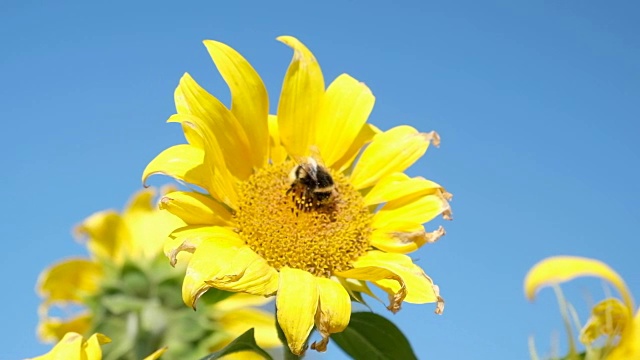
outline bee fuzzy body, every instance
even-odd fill
[[[289,178],[291,185],[286,194],[293,193],[292,199],[295,203],[297,208],[302,211],[310,211],[328,204],[336,192],[334,181],[327,169],[321,166],[314,158],[310,157],[295,166],[289,174]]]

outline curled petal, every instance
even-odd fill
[[[399,311],[402,300],[416,304],[437,302],[436,313],[442,313],[444,306],[444,300],[440,297],[438,288],[419,266],[415,265],[408,256],[401,254],[387,253],[375,251],[370,251],[353,262],[354,269],[339,273],[336,275],[370,281],[389,294],[391,302],[389,309],[394,312]]]
[[[346,328],[350,320],[351,308],[351,301],[348,293],[340,283],[331,279],[323,278],[317,278],[319,298],[319,303],[317,312],[315,318],[315,324],[322,337],[321,342],[314,342],[311,346],[311,348],[321,352],[326,351],[326,347],[329,341],[330,334],[341,332]]]
[[[412,252],[418,249],[424,244],[436,242],[439,238],[445,235],[445,229],[441,226],[436,230],[432,232],[425,232],[424,228],[421,226],[419,230],[413,231],[390,231],[378,229],[373,231],[371,235],[371,244],[378,249],[394,253],[402,253],[404,254]]]
[[[284,267],[280,271],[280,278],[277,297],[276,296],[277,319],[285,335],[290,349],[294,354],[299,355],[304,353],[307,339],[314,323],[314,319],[318,306],[319,295],[318,292],[317,278],[307,272],[302,270]]]
[[[166,195],[161,199],[160,208],[168,211],[174,215],[180,218],[189,225],[213,225],[228,226],[232,224],[232,218],[230,213],[225,207],[209,196],[194,192],[174,191]]]
[[[533,300],[537,291],[543,287],[568,281],[577,277],[590,276],[599,277],[610,282],[619,291],[623,298],[626,307],[633,313],[634,306],[632,298],[624,281],[617,273],[604,263],[600,261],[588,258],[568,256],[557,256],[548,258],[541,261],[532,267],[526,276],[524,284],[525,295],[529,300]]]
[[[624,304],[617,299],[613,298],[609,298],[602,301],[593,307],[591,317],[583,327],[580,334],[580,341],[585,344],[590,344],[598,338],[603,335],[611,336],[620,335],[627,325],[632,319],[632,315]]]
[[[640,311],[637,311],[635,317],[631,319],[632,323],[625,327],[625,329],[617,346],[612,351],[607,358],[607,360],[623,360],[640,358]]]
[[[389,299],[389,304],[386,308],[394,313],[399,311],[402,303],[406,297],[407,293],[406,285],[401,277],[386,269],[373,266],[364,266],[336,273],[337,276],[346,278],[369,281],[377,285],[378,282],[385,280],[391,280],[397,282],[398,286],[395,290],[388,288],[383,288],[388,295]]]
[[[204,165],[204,151],[194,146],[185,144],[176,145],[164,150],[149,163],[143,172],[142,179],[142,183],[146,185],[146,181],[151,175],[158,174],[162,174],[184,182],[189,183],[210,191],[210,169]],[[184,127],[191,129],[187,126]]]
[[[278,109],[278,123],[280,131],[281,141],[289,153],[301,156],[309,155],[311,148],[315,143],[318,115],[324,94],[324,79],[319,64],[313,55],[303,43],[291,36],[281,36],[276,39],[282,42],[294,49],[294,54],[283,82]]]
[[[188,264],[182,290],[183,300],[189,306],[194,307],[199,297],[212,287],[222,290],[236,292],[244,292],[257,295],[269,296],[276,293],[278,286],[278,276],[277,271],[268,265],[266,261],[246,246],[242,240],[233,232],[226,234],[221,234],[217,237],[204,240],[198,245]]]
[[[212,239],[223,237],[235,238],[236,234],[232,230],[217,226],[209,226],[193,225],[179,228],[173,231],[165,242],[164,245],[164,253],[170,260],[171,265],[175,266],[178,261],[178,257],[183,252],[193,253],[203,240]]]
[[[364,151],[355,167],[351,176],[352,183],[356,189],[363,189],[369,187],[374,184],[383,177],[396,172],[402,172],[410,166],[422,156],[426,151],[431,141],[435,144],[439,143],[439,138],[436,132],[426,133],[420,133],[412,127],[405,125],[394,128],[380,134],[376,135],[371,143]]]

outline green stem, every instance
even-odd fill
[[[561,289],[558,285],[556,285],[553,287],[557,297],[561,314],[567,334],[568,340],[569,350],[569,354],[567,358],[573,359],[577,353],[575,341],[573,337],[573,332],[567,309],[567,304]]]

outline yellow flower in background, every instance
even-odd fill
[[[537,292],[543,287],[562,283],[580,277],[589,276],[602,278],[612,284],[618,291],[622,297],[622,301],[615,298],[609,298],[600,302],[593,307],[591,317],[583,327],[580,336],[580,341],[587,346],[602,336],[608,337],[607,346],[612,345],[612,349],[606,351],[604,358],[611,360],[640,359],[640,310],[634,315],[635,306],[631,295],[623,279],[612,269],[604,263],[597,260],[587,258],[566,256],[559,256],[545,259],[533,266],[525,278],[524,287],[525,295],[529,300],[533,300]],[[619,336],[617,344],[608,344]]]
[[[102,360],[102,351],[100,345],[112,342],[109,338],[102,334],[98,333],[94,334],[85,341],[80,333],[68,332],[63,337],[53,348],[51,351],[46,354],[30,359],[33,360]],[[143,359],[145,360],[156,360],[167,350],[163,348],[158,350]]]
[[[348,325],[351,311],[351,294],[355,299],[362,292],[370,294],[367,281],[389,294],[389,309],[396,313],[403,301],[414,303],[438,303],[436,313],[442,313],[443,303],[437,286],[406,254],[443,236],[443,228],[428,233],[422,225],[440,215],[450,216],[449,195],[440,185],[420,177],[410,177],[402,173],[424,154],[431,142],[437,145],[440,139],[435,132],[421,133],[409,126],[399,126],[383,132],[366,122],[374,104],[374,97],[366,85],[346,74],[340,75],[326,88],[320,67],[313,54],[298,40],[287,35],[277,38],[295,51],[283,83],[277,116],[270,115],[267,91],[259,75],[239,53],[223,43],[207,40],[204,44],[231,91],[231,110],[185,74],[181,79],[174,95],[177,113],[167,121],[180,123],[188,144],[176,145],[165,150],[149,163],[143,174],[143,183],[152,174],[164,174],[206,190],[206,194],[194,191],[175,191],[164,196],[160,206],[189,225],[176,230],[165,245],[165,251],[174,265],[183,251],[191,253],[182,289],[183,302],[194,308],[199,298],[211,288],[267,296],[276,295],[277,318],[293,353],[302,354],[314,323],[322,337],[312,348],[324,351],[331,333],[341,332]]]
[[[183,358],[187,356],[202,356],[224,346],[250,328],[255,327],[257,342],[267,348],[280,345],[273,323],[273,314],[255,308],[269,301],[263,297],[221,292],[212,295],[211,300],[198,314],[185,308],[179,295],[181,281],[184,275],[184,267],[175,269],[168,265],[162,249],[164,240],[172,230],[185,225],[183,221],[159,209],[154,200],[156,190],[146,189],[135,194],[122,213],[112,210],[98,212],[85,219],[76,229],[77,235],[86,240],[90,258],[72,258],[57,263],[42,272],[36,288],[43,300],[39,310],[40,316],[38,335],[44,341],[58,341],[70,331],[86,335],[95,332],[105,333],[115,341],[108,346],[106,359],[137,359],[161,346],[170,346],[164,358]],[[65,316],[52,316],[62,312]]]

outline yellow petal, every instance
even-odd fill
[[[320,114],[318,121],[316,143],[325,165],[331,167],[347,152],[365,123],[374,106],[375,98],[367,86],[346,74],[341,74],[329,86],[323,99]]]
[[[280,131],[281,141],[289,153],[301,156],[310,155],[311,146],[315,145],[318,116],[324,93],[324,81],[320,66],[311,52],[298,40],[290,36],[281,36],[276,39],[289,46],[294,50],[294,54],[284,79],[278,107],[278,123]]]
[[[32,360],[56,360],[60,359],[77,360],[82,360],[82,347],[83,339],[81,334],[71,332],[64,335],[63,339],[54,346],[48,353],[31,359]]]
[[[234,254],[227,267],[212,279],[206,281],[206,284],[222,290],[234,292],[245,292],[250,294],[266,296],[271,296],[276,293],[278,286],[278,272],[268,264],[266,260],[257,254],[247,246],[238,249]]]
[[[412,127],[406,125],[402,125],[389,130],[383,133],[376,135],[371,143],[364,151],[355,167],[351,176],[351,181],[356,189],[363,189],[375,184],[379,179],[395,172],[402,172],[410,166],[425,153],[431,141],[437,145],[439,139],[436,133],[420,133]]]
[[[204,43],[217,68],[230,89],[232,102],[231,111],[246,133],[251,150],[253,167],[261,168],[266,166],[269,136],[267,118],[269,109],[268,96],[266,89],[260,77],[247,60],[232,48],[222,43],[216,41],[206,40]]]
[[[96,333],[91,336],[82,346],[82,351],[84,356],[82,356],[82,360],[102,360],[102,350],[100,346],[102,344],[110,342],[109,338],[101,334]]]
[[[409,223],[409,228],[415,228],[415,225],[419,225],[428,222],[441,214],[450,212],[450,208],[448,203],[441,195],[427,195],[416,198],[412,196],[390,201],[387,203],[378,211],[374,215],[371,226],[375,229],[396,230],[404,230]]]
[[[284,267],[280,271],[280,280],[276,299],[277,315],[277,319],[286,337],[291,352],[297,355],[301,355],[306,350],[306,342],[313,327],[314,323],[314,318],[318,307],[319,293],[317,282],[317,278],[307,272],[302,270]]]
[[[192,225],[176,229],[169,235],[164,244],[164,253],[170,260],[170,265],[175,266],[178,261],[178,256],[185,253],[181,253],[183,252],[193,253],[202,241],[212,238],[230,236],[235,238],[235,234],[231,230],[217,226],[212,226]],[[188,261],[189,257],[181,258],[180,261]]]
[[[269,115],[268,120],[269,131],[270,137],[270,143],[269,158],[272,164],[276,165],[284,162],[287,156],[287,153],[280,140],[280,136],[277,117],[276,115]]]
[[[631,326],[626,326],[624,331],[618,344],[612,351],[607,358],[607,360],[619,360],[636,359],[640,358],[640,311],[637,311],[632,323],[628,324]]]
[[[103,275],[102,267],[97,263],[84,259],[70,259],[58,263],[44,270],[40,275],[38,282],[37,289],[40,296],[44,298],[46,302],[65,301],[72,301],[81,302],[87,296],[95,294],[99,288]]]
[[[240,308],[232,311],[226,312],[218,318],[218,322],[221,326],[224,333],[228,334],[228,341],[219,345],[224,346],[253,327],[256,341],[258,345],[264,348],[273,348],[281,345],[275,325],[274,314],[262,310],[250,308]],[[216,305],[216,310],[219,308]]]
[[[156,360],[160,358],[168,349],[167,347],[164,347],[157,350],[143,359],[144,360]]]
[[[80,239],[86,238],[88,248],[93,257],[104,259],[109,259],[118,264],[123,262],[124,256],[132,247],[132,240],[129,232],[120,214],[112,210],[107,210],[94,213],[86,219],[78,226],[74,230],[76,237]]]
[[[144,259],[154,259],[161,251],[163,246],[163,242],[170,233],[177,228],[185,226],[185,222],[178,217],[164,211],[159,211],[158,207],[153,200],[155,193],[155,189],[146,189],[136,193],[122,215],[123,220],[131,236],[131,249],[122,256],[141,261]]]
[[[337,169],[341,172],[345,172],[351,168],[353,162],[360,152],[365,145],[371,142],[374,137],[381,132],[378,128],[371,124],[367,123],[360,130],[354,141],[342,157],[341,159],[336,162],[333,166],[333,168]]]
[[[588,258],[568,256],[557,256],[548,258],[541,261],[532,267],[526,276],[524,284],[525,295],[529,300],[533,300],[537,291],[543,287],[568,281],[577,277],[590,276],[599,277],[610,282],[619,291],[623,298],[625,305],[632,312],[634,308],[633,300],[624,281],[617,273],[604,263],[600,261]]]
[[[349,279],[353,279],[367,281],[374,283],[384,280],[392,280],[397,282],[399,286],[397,290],[389,292],[388,289],[383,289],[388,292],[389,304],[386,308],[395,313],[400,310],[401,305],[407,294],[406,286],[402,278],[396,274],[384,268],[373,266],[363,266],[365,267],[352,268],[352,269],[334,273],[338,276]]]
[[[632,321],[633,315],[625,305],[617,299],[613,298],[609,298],[602,301],[594,306],[591,312],[591,316],[587,322],[583,327],[580,334],[580,341],[585,344],[590,344],[601,336],[605,335],[610,336],[620,335],[627,325]]]
[[[321,342],[314,342],[311,347],[318,351],[326,351],[326,347],[329,341],[330,334],[341,332],[346,328],[350,320],[351,308],[351,301],[348,293],[340,283],[327,278],[315,278],[318,284],[319,302],[319,306],[315,321],[316,326],[322,337]]]
[[[403,254],[387,253],[373,250],[368,252],[353,262],[354,269],[336,274],[340,276],[349,277],[364,280],[369,280],[389,294],[391,302],[390,310],[396,312],[399,308],[402,300],[412,303],[420,304],[425,303],[437,302],[437,306],[436,313],[441,313],[444,306],[444,300],[440,297],[438,288],[419,266],[415,265],[409,257]],[[375,272],[371,270],[378,268],[391,272],[392,276],[380,271]],[[364,269],[371,272],[369,279],[366,272],[357,272],[353,270]],[[407,295],[398,302],[398,297],[402,296],[404,291]]]
[[[243,180],[249,177],[252,173],[251,150],[246,133],[232,112],[227,109],[220,101],[205,90],[186,72],[181,79],[174,95],[178,114],[191,115],[202,119],[214,135],[221,150],[226,166],[233,175]]]
[[[215,311],[223,313],[249,307],[255,307],[262,306],[268,303],[274,299],[271,298],[243,293],[237,293],[215,304]]]
[[[65,334],[69,332],[86,333],[90,330],[92,317],[89,313],[83,313],[68,319],[52,318],[47,317],[47,318],[40,320],[37,331],[39,339],[45,342],[49,342],[58,341],[63,338]],[[48,309],[43,311],[48,312]]]
[[[156,174],[162,174],[187,183],[195,185],[210,191],[210,182],[211,174],[208,167],[204,166],[204,151],[196,147],[185,144],[181,144],[169,148],[163,151],[150,162],[145,169],[142,176],[142,183],[145,184],[149,176]]]
[[[65,334],[62,340],[55,345],[51,351],[46,354],[30,359],[33,360],[58,360],[62,359],[69,360],[100,360],[102,356],[100,345],[110,342],[109,338],[101,334],[97,333],[91,336],[87,341],[83,341],[82,335],[70,331],[69,333]]]
[[[175,191],[166,195],[161,199],[160,208],[167,211],[180,218],[189,225],[214,225],[227,226],[232,224],[232,217],[230,213],[226,208],[209,196],[190,191]]]
[[[195,308],[195,303],[202,294],[212,287],[222,290],[268,296],[273,295],[277,290],[277,272],[262,258],[246,246],[238,235],[229,230],[225,234],[222,227],[218,237],[204,240],[198,245],[189,262],[182,289],[183,299],[186,304]]]
[[[419,177],[410,178],[405,173],[393,173],[379,180],[366,195],[364,199],[366,205],[374,205],[399,199],[406,196],[421,196],[443,192],[445,191],[440,185],[432,181]]]
[[[167,122],[179,122],[184,126],[188,126],[196,130],[203,140],[204,148],[204,164],[209,167],[211,176],[210,180],[210,184],[207,188],[211,195],[233,208],[237,200],[237,194],[235,188],[235,180],[227,167],[222,150],[214,133],[209,125],[205,121],[198,117],[189,115],[172,115]]]
[[[441,226],[436,230],[432,232],[425,232],[424,227],[420,226],[420,229],[415,231],[391,231],[384,229],[377,229],[372,232],[370,239],[371,244],[376,248],[387,252],[400,253],[406,254],[414,251],[418,249],[423,245],[427,243],[432,243],[436,241],[445,234],[444,228]]]

